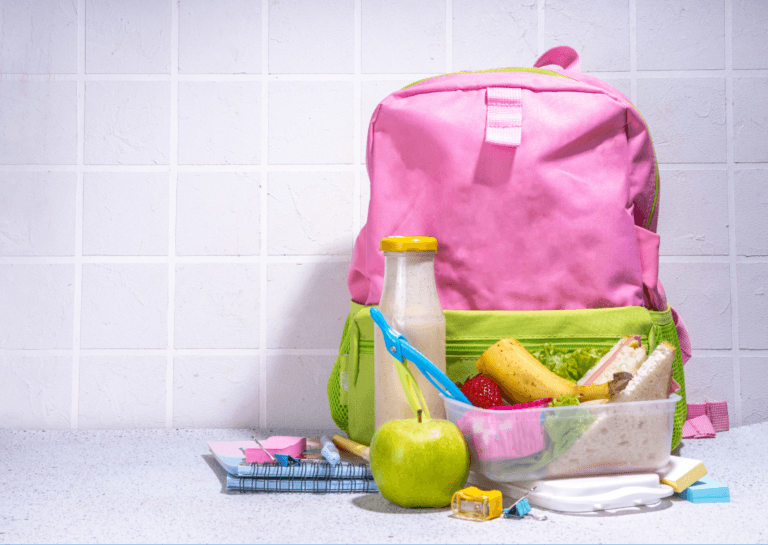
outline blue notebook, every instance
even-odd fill
[[[378,492],[368,462],[341,461],[333,465],[323,459],[301,460],[294,465],[283,466],[279,463],[250,464],[245,462],[244,448],[257,448],[254,441],[231,441],[229,442],[209,442],[208,445],[213,455],[227,473],[227,490],[247,492],[314,492],[318,493],[341,492]]]
[[[231,491],[250,492],[299,492],[322,493],[374,493],[379,491],[373,479],[320,479],[282,478],[268,479],[241,477],[235,477],[227,474],[226,488]]]

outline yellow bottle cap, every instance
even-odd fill
[[[429,251],[436,252],[438,249],[438,243],[436,238],[423,236],[394,236],[382,238],[380,242],[380,250],[385,251]]]

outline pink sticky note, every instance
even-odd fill
[[[260,442],[266,450],[274,456],[276,454],[285,454],[297,458],[301,455],[306,448],[306,437],[274,436]],[[256,445],[256,448],[245,448],[246,463],[264,463],[272,461],[268,454]]]
[[[246,463],[265,463],[273,461],[267,453],[258,446],[254,448],[245,448],[244,450],[246,459]]]
[[[212,451],[220,456],[231,458],[243,458],[243,450],[256,446],[255,441],[248,441],[235,441],[213,442],[208,442],[209,447]]]
[[[293,457],[299,457],[306,448],[306,437],[277,436],[273,436],[262,442],[262,445],[270,451],[270,452],[289,455]]]

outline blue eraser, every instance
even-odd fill
[[[708,476],[704,476],[680,493],[675,493],[675,496],[685,499],[693,503],[707,503],[730,502],[729,487],[716,481]]]

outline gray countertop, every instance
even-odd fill
[[[470,522],[450,517],[450,509],[402,509],[390,503],[379,494],[227,494],[222,487],[224,475],[205,444],[209,441],[230,441],[281,435],[319,435],[311,430],[154,430],[86,431],[0,431],[0,543],[412,543],[588,543],[609,542],[632,543],[768,543],[768,473],[765,469],[768,449],[768,422],[718,433],[715,439],[685,440],[679,455],[703,460],[712,478],[730,486],[731,503],[696,504],[673,498],[652,506],[609,513],[576,515],[533,509],[548,520],[498,518],[489,522]]]

